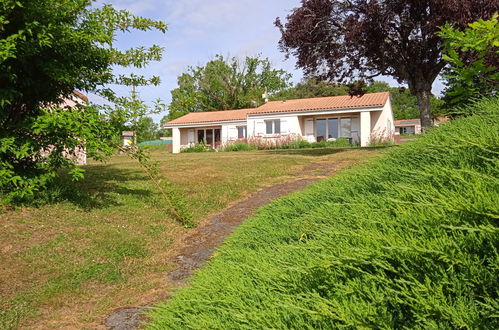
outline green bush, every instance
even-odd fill
[[[182,153],[186,153],[203,152],[214,152],[215,150],[210,147],[206,145],[201,143],[202,144],[196,144],[192,146],[185,148],[181,150]]]
[[[390,149],[384,157],[316,184],[307,189],[276,201],[261,209],[230,236],[209,263],[194,275],[188,287],[179,291],[165,304],[160,304],[151,312],[152,322],[147,326],[152,329],[215,328],[289,329],[372,328],[498,329],[499,241],[497,222],[499,215],[499,99],[476,104],[481,114],[444,124],[414,142]]]
[[[256,150],[256,147],[253,146],[246,142],[242,141],[236,141],[235,143],[229,144],[223,148],[222,149],[221,151],[227,152],[240,151],[249,151]]]

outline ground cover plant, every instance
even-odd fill
[[[499,214],[499,99],[478,103],[472,110],[476,115],[446,123],[410,143],[390,149],[385,157],[316,184],[310,188],[279,200],[263,208],[230,236],[208,264],[194,275],[189,285],[150,313],[152,321],[147,328],[154,329],[209,328],[256,329],[395,328],[459,328],[488,329],[498,328],[499,240],[497,221]]]
[[[169,260],[176,249],[182,246],[184,236],[195,230],[186,228],[166,213],[164,199],[137,162],[124,154],[114,156],[108,164],[94,163],[85,167],[87,174],[85,179],[76,183],[65,177],[56,182],[56,187],[37,201],[36,207],[18,207],[13,211],[0,210],[0,329],[23,328],[99,328],[107,314],[119,307],[136,306],[158,300],[167,293],[165,274],[173,267]],[[172,155],[163,149],[151,148],[152,160],[158,162],[159,173],[179,188],[188,201],[195,224],[212,213],[223,209],[230,203],[265,186],[288,180],[287,174],[296,174],[304,166],[316,161],[341,161],[343,165],[359,162],[378,153],[374,150],[344,150],[318,149],[300,154],[292,154],[257,151],[246,153],[213,153]]]

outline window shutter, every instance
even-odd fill
[[[255,134],[256,136],[260,136],[265,134],[265,122],[263,121],[257,121],[256,124]]]
[[[286,120],[276,120],[276,134],[285,134],[289,133],[288,126],[288,124]]]
[[[305,122],[305,135],[308,136],[313,136],[314,134],[314,120],[312,119],[306,119]]]

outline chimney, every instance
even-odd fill
[[[263,93],[262,96],[263,100],[264,98],[265,103],[269,102],[269,96],[266,88],[264,95]]]

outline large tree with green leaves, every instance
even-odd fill
[[[220,55],[218,55],[204,66],[189,67],[187,71],[178,77],[178,87],[172,91],[172,101],[169,107],[169,120],[175,119],[189,112],[237,109],[255,107],[263,103],[262,94],[266,92],[271,95],[287,88],[292,75],[282,70],[273,68],[269,60],[258,57],[246,57],[244,61],[233,58],[227,59]]]
[[[402,83],[406,83],[411,93],[417,97],[423,126],[431,126],[433,122],[430,106],[430,97],[433,82],[447,64],[442,53],[444,47],[442,39],[437,33],[442,25],[449,23],[457,27],[463,27],[480,18],[490,18],[499,8],[499,1],[495,0],[392,0],[388,1],[376,0],[302,0],[301,7],[294,9],[283,24],[278,18],[276,24],[282,33],[280,48],[289,55],[297,56],[297,66],[304,69],[306,74],[321,75],[326,79],[341,81],[360,78],[368,80],[381,75],[392,76]]]
[[[98,8],[92,8],[93,0],[31,0],[27,1],[3,0],[0,4],[0,128],[0,192],[15,198],[31,196],[54,178],[61,167],[69,167],[74,179],[78,179],[83,174],[66,155],[79,147],[85,147],[89,157],[101,159],[112,152],[111,142],[119,133],[116,125],[95,106],[82,106],[64,109],[61,102],[72,95],[74,89],[100,94],[111,101],[118,99],[107,86],[112,83],[133,86],[156,84],[160,81],[157,77],[148,78],[137,75],[126,76],[113,74],[113,68],[117,66],[141,68],[150,61],[161,59],[162,49],[157,46],[120,50],[114,46],[118,32],[128,32],[134,29],[144,31],[154,29],[165,32],[167,27],[164,23],[136,16],[127,11],[115,9],[108,5]],[[126,111],[120,114],[120,120],[127,116]]]

